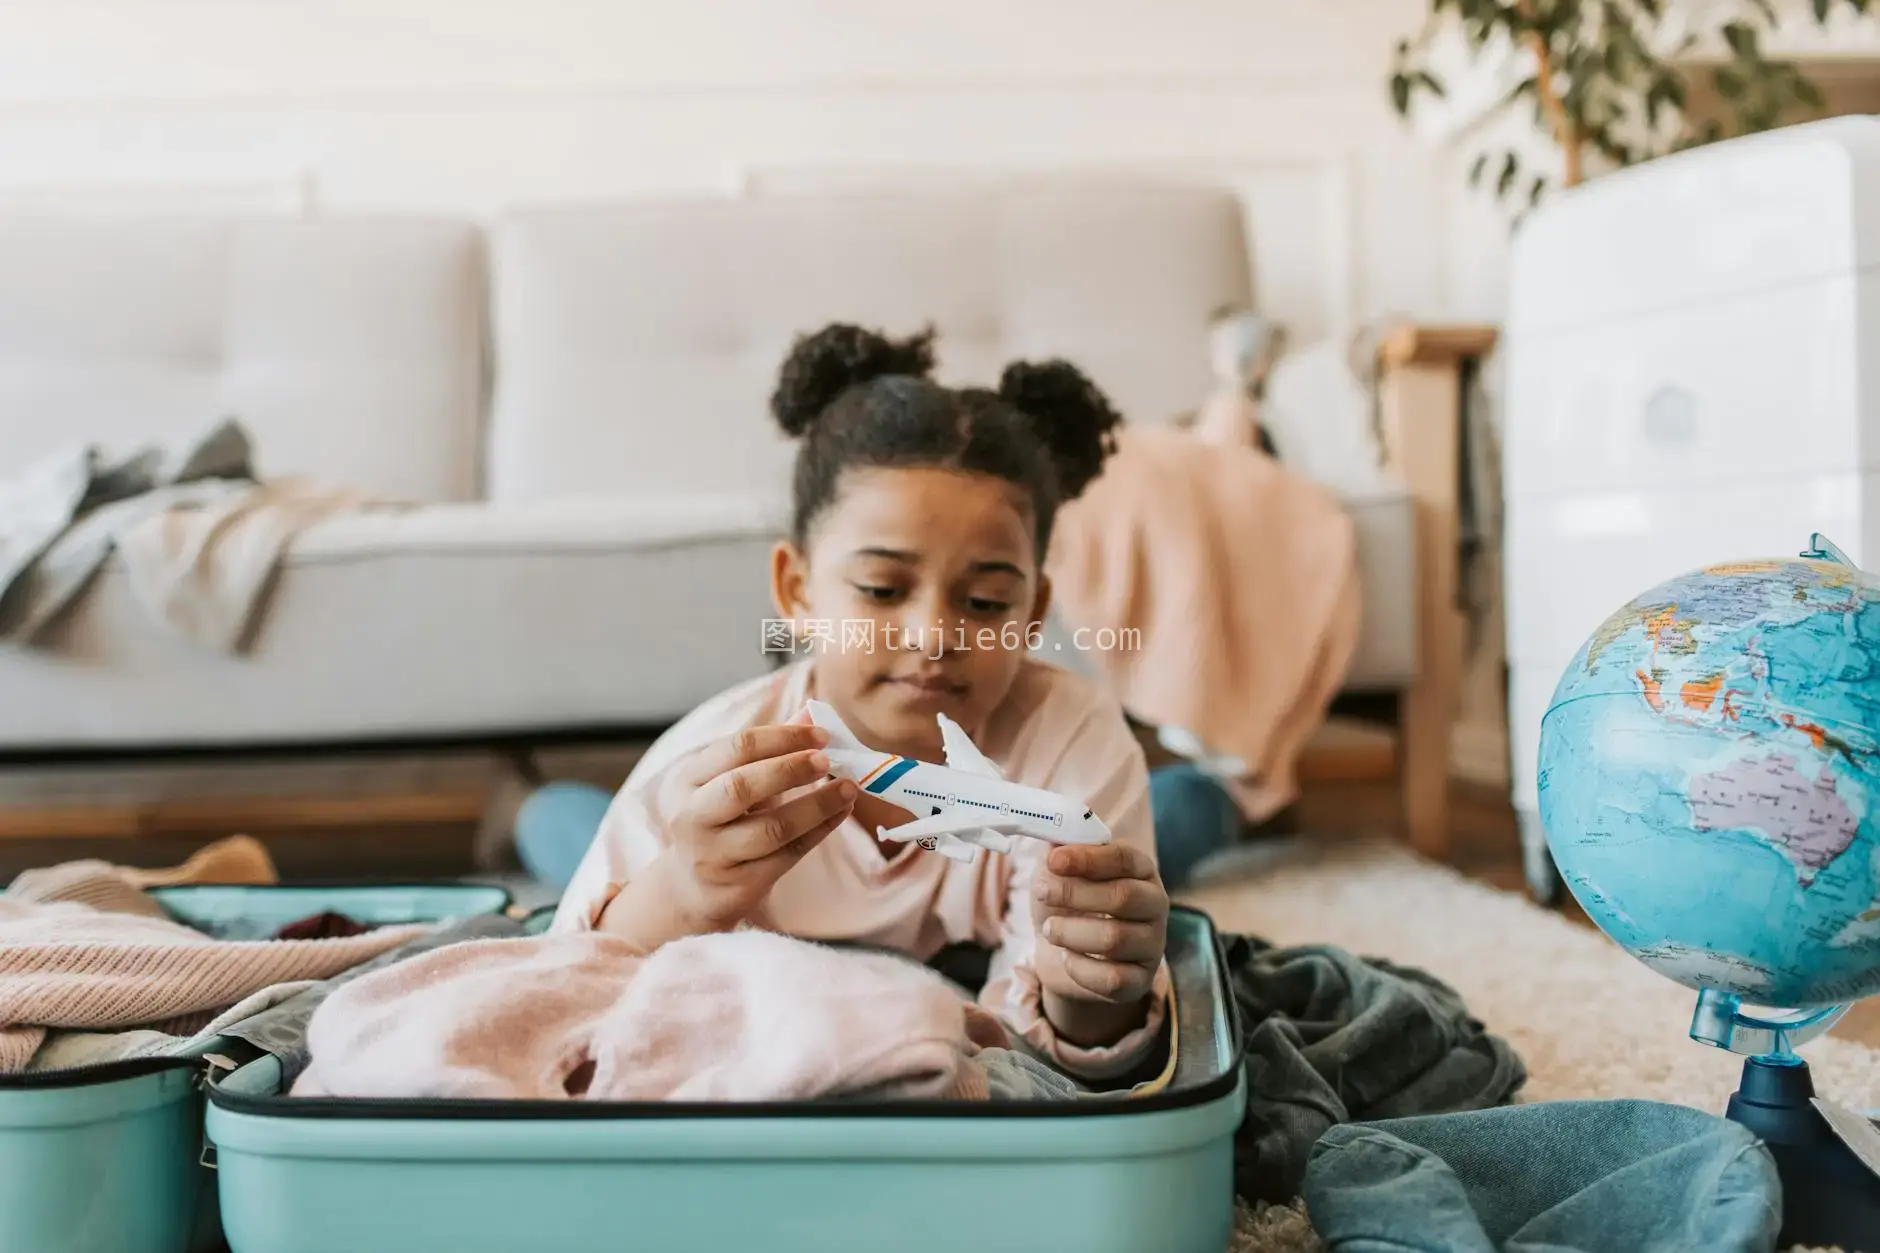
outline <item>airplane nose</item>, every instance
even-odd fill
[[[1112,834],[1104,822],[1092,814],[1087,814],[1077,825],[1078,843],[1091,845],[1106,844],[1111,841]]]

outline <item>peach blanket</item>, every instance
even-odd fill
[[[1287,471],[1257,448],[1210,443],[1178,428],[1125,427],[1101,476],[1059,514],[1047,567],[1058,612],[1067,624],[1084,632],[1080,640],[1128,712],[1147,723],[1185,729],[1215,754],[1239,758],[1249,769],[1234,789],[1249,818],[1262,819],[1297,797],[1296,760],[1342,682],[1357,642],[1360,605],[1353,524],[1331,491]]]

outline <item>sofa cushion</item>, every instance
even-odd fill
[[[899,332],[934,323],[944,378],[990,384],[1013,357],[1062,354],[1086,368],[1132,421],[1165,419],[1196,407],[1211,386],[1206,329],[1215,308],[1251,300],[1241,204],[1231,193],[1195,187],[1058,184],[911,196],[866,194],[689,200],[515,213],[495,225],[492,241],[493,327],[500,354],[490,427],[488,490],[499,503],[749,489],[769,496],[787,485],[793,447],[777,430],[766,409],[778,367],[794,336],[831,320],[859,321]],[[1408,493],[1388,486],[1347,500],[1357,524],[1364,611],[1350,686],[1393,690],[1414,674],[1414,539]]]
[[[1361,599],[1360,634],[1344,685],[1348,691],[1396,691],[1408,684],[1417,674],[1417,568],[1414,501],[1407,489],[1393,485],[1343,495],[1343,503],[1354,520]]]
[[[934,323],[943,375],[989,385],[1013,358],[1063,355],[1084,366],[1131,420],[1162,420],[1196,407],[1210,386],[1207,321],[1218,305],[1248,300],[1250,282],[1239,201],[1229,192],[1200,188],[1072,184],[910,196],[842,195],[666,202],[517,214],[497,224],[492,239],[493,323],[500,354],[491,419],[489,489],[494,500],[516,502],[570,495],[626,496],[643,491],[774,489],[787,482],[790,448],[767,413],[778,368],[794,337],[832,320],[855,321],[901,333]]]
[[[482,268],[479,235],[469,223],[366,218],[251,219],[0,219],[0,476],[70,442],[99,442],[112,452],[192,435],[220,417],[237,417],[253,434],[264,474],[302,474],[412,500],[463,500],[477,493],[482,373]]]

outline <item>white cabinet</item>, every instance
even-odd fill
[[[1716,561],[1797,554],[1819,530],[1863,566],[1880,560],[1880,118],[1840,118],[1709,146],[1599,179],[1549,203],[1523,226],[1513,248],[1503,424],[1504,549],[1514,803],[1529,843],[1530,880],[1538,895],[1555,891],[1539,842],[1535,779],[1540,721],[1557,678],[1587,635],[1624,602],[1667,577]]]

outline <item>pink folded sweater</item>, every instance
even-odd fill
[[[328,978],[422,934],[423,926],[386,927],[363,935],[334,939],[238,942],[216,940],[163,916],[160,906],[131,883],[125,872],[97,861],[82,861],[22,874],[0,898],[0,1075],[25,1070],[50,1029],[120,1031],[138,1026],[184,1035],[251,995],[276,984]]]
[[[978,1048],[1010,1044],[1004,1028],[932,972],[889,955],[834,948],[754,930],[682,939],[646,955],[619,937],[593,932],[461,943],[414,958],[345,984],[316,1011],[309,1028],[310,1067],[293,1086],[292,1095],[394,1098],[786,1101],[845,1095],[987,1099],[986,1077],[972,1060]]]

